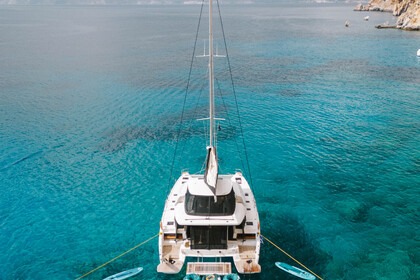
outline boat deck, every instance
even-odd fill
[[[230,274],[232,273],[231,264],[232,263],[226,262],[218,262],[220,263],[214,262],[190,262],[187,266],[187,274],[208,275],[212,274],[225,275]]]
[[[163,256],[164,262],[160,263],[158,266],[158,271],[161,272],[165,273],[172,274],[178,273],[181,269],[184,263],[184,262],[179,259],[179,255],[181,243],[177,243],[179,244],[168,245],[164,245],[162,254]]]

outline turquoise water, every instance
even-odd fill
[[[205,141],[202,124],[192,120],[206,115],[203,85],[205,61],[195,61],[183,130],[171,180],[170,176],[176,138],[200,6],[79,7],[28,6],[2,7],[0,11],[0,250],[0,279],[74,279],[157,233],[163,207],[170,183],[186,167],[192,172],[200,171],[205,155]],[[375,29],[373,25],[393,20],[390,14],[371,13],[369,22],[363,21],[364,13],[355,13],[349,5],[324,5],[304,6],[284,4],[272,6],[255,5],[222,7],[223,16],[251,170],[253,186],[260,214],[262,233],[326,279],[418,279],[420,272],[419,238],[420,152],[420,61],[415,54],[420,45],[420,33]],[[233,172],[237,167],[245,170],[242,141],[232,93],[224,90],[221,106],[220,117],[230,117],[230,122],[223,122],[219,141],[219,152],[222,172]],[[139,265],[145,269],[136,279],[182,279],[181,275],[169,276],[157,275],[158,251],[156,239],[85,278],[95,280]],[[261,250],[262,274],[244,279],[293,279],[274,267],[275,260],[295,264],[266,241]],[[225,60],[217,59],[218,88],[229,89]],[[199,35],[198,54],[202,52],[204,33]],[[344,28],[345,19],[350,21],[350,28]]]

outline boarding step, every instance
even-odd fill
[[[187,274],[208,275],[212,274],[225,275],[230,274],[232,273],[231,264],[230,262],[190,262],[187,266]]]

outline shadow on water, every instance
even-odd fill
[[[179,133],[180,121],[179,116],[173,117],[174,116],[158,119],[155,124],[148,124],[141,126],[129,126],[116,128],[104,133],[105,141],[101,143],[100,147],[102,151],[110,152],[114,152],[124,148],[127,143],[138,140],[153,141],[175,141],[178,137],[178,132],[179,134],[179,140],[184,140],[193,137],[206,137],[207,130],[201,121],[197,121],[197,116],[191,112],[189,112],[184,115],[185,120],[181,128],[181,132]],[[238,134],[238,128],[226,122],[218,126],[218,139],[219,141],[234,139]]]
[[[156,141],[175,141],[178,136],[178,131],[176,125],[164,126],[146,126],[142,127],[140,126],[122,127],[113,130],[105,134],[107,140],[100,145],[101,151],[114,152],[124,148],[129,142],[137,140]],[[184,140],[193,137],[205,137],[206,133],[202,127],[195,126],[181,132],[179,136],[179,140]],[[236,137],[237,133],[237,129],[234,127],[223,127],[218,134],[218,140],[227,140]]]

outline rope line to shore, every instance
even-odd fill
[[[77,280],[81,279],[87,276],[114,261],[120,258],[130,252],[147,243],[157,237],[160,234],[157,234],[135,246],[114,258],[108,261],[92,270],[88,272],[77,278],[75,279]]]
[[[317,277],[318,279],[323,280],[323,278],[322,278],[312,271],[307,267],[292,256],[284,250],[278,246],[266,237],[262,235],[261,235],[264,239],[268,241],[268,242],[279,250],[287,256],[293,260],[308,271]]]

